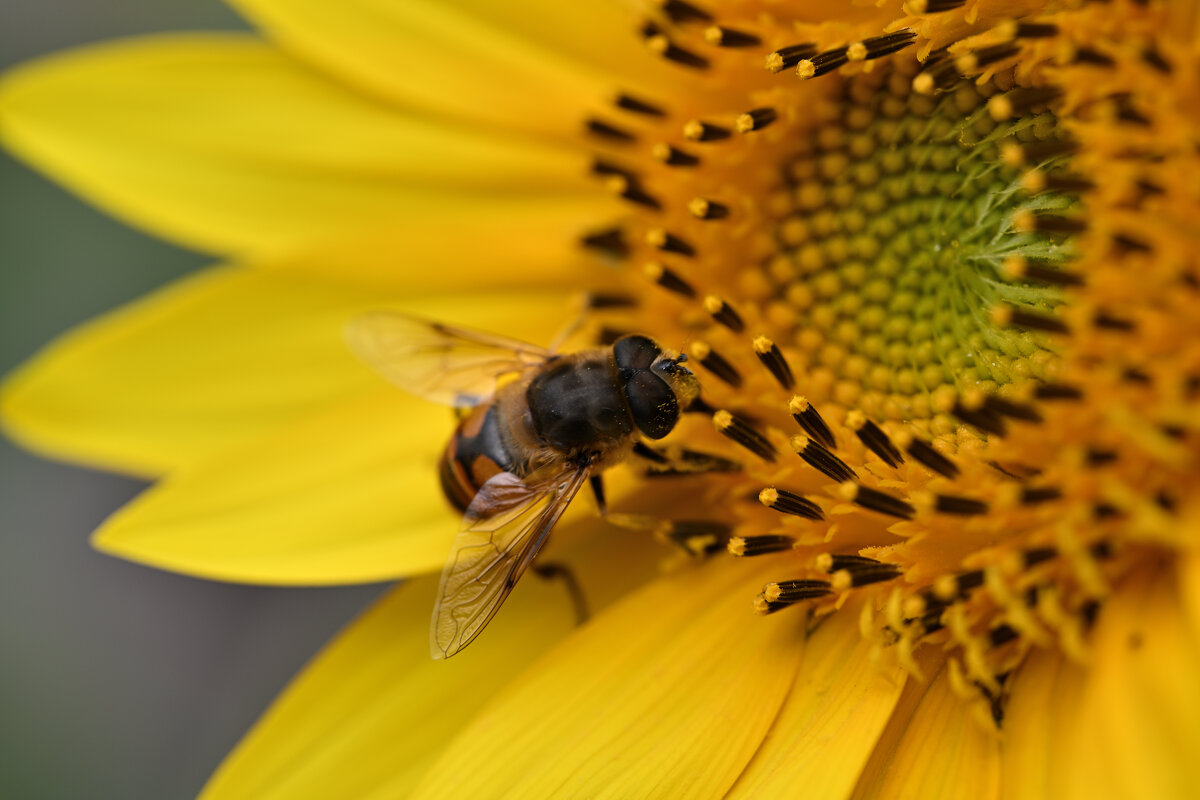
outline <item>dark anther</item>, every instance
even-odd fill
[[[702,396],[694,398],[691,404],[683,411],[690,413],[700,414],[711,417],[719,409],[709,404]]]
[[[912,434],[905,432],[905,436],[908,440],[904,447],[907,453],[924,466],[932,471],[945,477],[952,478],[957,477],[959,473],[958,467],[947,457],[935,449],[928,443]]]
[[[977,72],[989,65],[1011,57],[1017,54],[1018,48],[1008,43],[1003,43],[962,54],[955,59],[955,63],[959,71],[969,74]]]
[[[1051,315],[1013,307],[1006,323],[1018,327],[1055,333],[1065,333],[1069,330],[1066,324],[1059,318]]]
[[[1144,127],[1149,126],[1151,123],[1149,119],[1134,107],[1131,96],[1127,94],[1118,95],[1113,98],[1117,105],[1117,116],[1120,120]]]
[[[1021,115],[1030,109],[1047,104],[1059,98],[1063,91],[1056,87],[1023,87],[1009,91],[1003,96],[1009,104],[1014,115]]]
[[[650,38],[648,42],[652,50],[667,59],[680,65],[698,69],[706,69],[709,65],[709,61],[704,57],[680,47],[672,42],[665,36],[660,34]]]
[[[1040,400],[1077,400],[1083,398],[1083,392],[1076,387],[1065,384],[1046,383],[1037,385],[1034,390],[1034,396]]]
[[[704,10],[681,0],[660,0],[659,4],[663,13],[673,22],[707,22],[712,20],[712,16]]]
[[[624,237],[622,230],[618,228],[614,228],[585,235],[580,242],[586,247],[600,251],[618,258],[626,258],[630,252],[629,246]]]
[[[803,60],[797,64],[797,74],[803,78],[815,78],[828,73],[846,64],[849,60],[847,53],[849,48],[844,46],[819,53],[810,59]]]
[[[938,494],[935,498],[935,510],[940,513],[965,516],[982,514],[987,512],[988,506],[985,502],[971,498],[950,495]]]
[[[741,133],[746,133],[763,129],[769,125],[777,119],[777,114],[774,108],[757,108],[739,115],[736,121],[736,128]]]
[[[1083,621],[1085,628],[1091,628],[1094,624],[1098,616],[1100,608],[1100,602],[1095,600],[1090,600],[1083,605],[1080,609],[1080,616]]]
[[[1126,367],[1122,373],[1122,378],[1127,381],[1144,385],[1149,385],[1152,381],[1151,376],[1142,370],[1136,367]]]
[[[611,141],[624,142],[632,142],[637,138],[631,133],[608,123],[594,118],[589,118],[586,122],[586,127],[589,133],[594,135]]]
[[[698,197],[690,201],[688,205],[689,210],[696,218],[704,220],[717,220],[726,218],[729,214],[729,207],[717,201]]]
[[[1005,417],[1032,422],[1042,422],[1042,416],[1034,406],[1006,399],[996,395],[987,395],[984,400],[983,408]]]
[[[762,40],[757,35],[717,25],[713,25],[705,30],[706,41],[717,46],[735,48],[759,46]]]
[[[849,570],[880,566],[884,563],[871,558],[854,554],[829,554],[818,557],[816,567],[830,573],[844,569]]]
[[[844,484],[846,497],[861,507],[887,515],[903,519],[911,519],[915,513],[915,509],[907,502],[884,492],[864,486],[855,484]]]
[[[736,310],[730,305],[715,295],[708,295],[704,301],[704,307],[716,322],[736,333],[744,331],[744,322]]]
[[[700,142],[708,142],[726,139],[732,135],[730,129],[698,120],[693,120],[685,124],[683,131],[685,137],[690,140]]]
[[[1075,63],[1086,64],[1104,67],[1112,67],[1115,62],[1111,57],[1089,48],[1081,48],[1075,49],[1074,59]]]
[[[865,565],[847,568],[843,571],[848,574],[851,587],[858,587],[895,579],[903,573],[900,568],[893,564],[878,563],[870,566]]]
[[[757,336],[752,343],[755,354],[776,380],[784,389],[789,390],[794,387],[794,376],[781,350],[773,341],[764,336]]]
[[[659,107],[624,93],[620,93],[616,98],[614,102],[616,106],[624,110],[648,116],[661,117],[666,113]]]
[[[865,58],[869,60],[886,56],[905,48],[914,43],[916,39],[916,33],[910,30],[904,30],[893,33],[866,39],[862,42],[866,49]]]
[[[586,294],[584,300],[586,308],[593,310],[597,310],[617,308],[631,308],[637,305],[636,298],[627,294],[615,292],[591,291]]]
[[[1006,624],[1003,624],[994,628],[989,631],[989,643],[994,647],[998,647],[1018,638],[1019,634],[1017,630]]]
[[[856,479],[856,473],[844,462],[815,440],[806,436],[798,435],[791,439],[792,447],[804,461],[831,479],[840,483]]]
[[[785,535],[772,534],[766,535],[739,537],[734,537],[729,540],[728,548],[731,555],[746,557],[769,554],[791,550],[795,544],[795,539]]]
[[[1078,286],[1084,283],[1083,277],[1078,274],[1026,260],[1021,268],[1020,277],[1029,281],[1053,285],[1068,286]]]
[[[656,228],[647,232],[646,237],[647,243],[660,250],[690,257],[695,256],[695,250],[693,246],[679,237],[661,228]]]
[[[1020,145],[1017,150],[1021,155],[1019,163],[1024,164],[1038,164],[1048,159],[1063,155],[1074,153],[1079,147],[1078,143],[1071,140],[1060,139]]]
[[[892,442],[884,431],[872,421],[860,415],[848,415],[847,424],[856,434],[863,444],[891,467],[898,467],[904,460],[899,450]]]
[[[936,632],[944,628],[944,624],[941,620],[942,611],[941,609],[922,615],[918,622],[925,635]]]
[[[958,8],[964,5],[967,0],[925,0],[923,13],[938,13]],[[916,4],[918,12],[921,4],[918,0]]]
[[[773,72],[777,72],[794,67],[802,60],[810,58],[817,53],[817,45],[810,43],[803,43],[785,47],[770,54],[767,58],[767,69]]]
[[[968,592],[984,584],[984,574],[982,570],[974,570],[955,576],[955,586],[958,596],[964,595]]]
[[[613,186],[619,189],[618,196],[626,200],[647,208],[658,210],[662,207],[661,203],[658,199],[647,193],[637,180],[617,175],[610,178],[613,182]]]
[[[766,461],[773,462],[777,456],[775,449],[766,436],[754,428],[745,420],[726,410],[718,410],[713,416],[714,426],[718,432],[724,435]]]
[[[921,72],[923,79],[929,81],[928,86],[920,86],[920,90],[925,92],[938,91],[944,91],[955,85],[961,76],[955,59],[951,58],[945,54],[938,58],[931,57],[926,62]],[[914,87],[919,86],[915,82]]]
[[[815,520],[820,520],[824,518],[821,508],[815,503],[802,496],[787,490],[770,487],[762,490],[758,495],[759,501],[767,507],[779,512]]]
[[[951,412],[962,421],[987,433],[1002,436],[1006,434],[1007,428],[1003,418],[993,411],[985,407],[973,408],[966,406],[960,398],[955,404]]]
[[[622,167],[611,162],[603,158],[598,157],[593,159],[590,170],[592,174],[596,175],[607,176],[616,175],[624,178],[630,182],[636,181],[637,177],[633,171]]]
[[[1112,242],[1117,249],[1124,252],[1151,252],[1152,248],[1149,243],[1124,233],[1113,235]]]
[[[766,599],[771,602],[792,603],[802,600],[815,598],[831,594],[831,587],[828,581],[807,579],[778,581],[768,584],[764,587],[763,593]]]
[[[1015,35],[1018,38],[1043,38],[1057,36],[1059,31],[1056,25],[1049,23],[1018,22],[1016,26]]]
[[[691,354],[703,367],[725,383],[735,388],[741,387],[742,377],[730,362],[710,347],[706,342],[694,342],[690,348]]]
[[[797,423],[804,429],[806,433],[820,444],[829,449],[836,449],[836,443],[829,427],[815,408],[807,399],[801,396],[794,396],[789,403],[788,409]]]
[[[1096,189],[1096,184],[1089,179],[1077,175],[1054,173],[1043,175],[1042,182],[1042,191],[1049,191],[1080,194]]]
[[[659,161],[670,166],[695,166],[700,163],[700,159],[696,156],[664,143],[660,143],[655,145],[652,149],[651,155]]]
[[[1151,45],[1142,51],[1142,59],[1149,65],[1158,71],[1164,74],[1169,74],[1172,69],[1171,64]]]
[[[1098,311],[1093,317],[1093,324],[1099,327],[1111,330],[1126,332],[1131,331],[1135,329],[1135,324],[1130,320],[1114,316],[1108,312]]]
[[[1033,548],[1025,551],[1022,555],[1022,561],[1025,568],[1030,568],[1044,562],[1051,560],[1057,556],[1057,550],[1052,547],[1044,547],[1040,548]]]
[[[677,274],[664,265],[654,262],[645,265],[644,272],[648,278],[667,290],[685,297],[695,297],[695,291],[693,287]]]
[[[1033,227],[1036,231],[1049,233],[1076,234],[1086,231],[1088,227],[1087,221],[1082,217],[1072,217],[1049,214],[1040,214],[1036,213],[1031,216]]]
[[[1020,503],[1027,505],[1031,505],[1054,500],[1061,498],[1061,492],[1058,488],[1052,487],[1025,487],[1021,490]]]

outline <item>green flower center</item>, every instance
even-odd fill
[[[1052,358],[1045,336],[993,323],[990,311],[999,304],[1046,311],[1062,300],[1054,287],[1007,278],[1005,264],[1015,257],[1053,267],[1069,258],[1069,246],[1061,235],[1019,232],[1013,221],[1018,212],[1066,208],[1072,199],[1052,192],[1031,196],[1020,185],[1021,170],[1004,162],[1000,151],[1007,142],[1033,146],[1059,137],[1055,116],[1045,111],[998,122],[989,111],[986,99],[997,89],[964,82],[950,92],[931,97],[911,92],[909,78],[896,72],[893,76],[863,75],[845,82],[840,116],[817,128],[782,169],[791,206],[777,219],[776,236],[781,251],[770,267],[788,302],[798,311],[794,340],[815,368],[825,368],[832,377],[834,398],[879,417],[910,420],[931,417],[935,391],[987,390],[1031,378],[1042,378]]]

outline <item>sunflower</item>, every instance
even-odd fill
[[[840,4],[658,0],[633,11],[610,3],[360,2],[341,4],[240,0],[262,37],[176,34],[90,48],[18,68],[0,83],[0,131],[12,150],[129,223],[221,257],[220,264],[71,333],[7,380],[1,410],[11,436],[50,455],[157,479],[156,484],[102,526],[94,544],[115,555],[203,577],[274,584],[319,584],[409,578],[342,634],[297,678],[211,779],[205,797],[875,797],[1195,796],[1200,790],[1200,577],[1197,474],[1200,408],[1200,11],[1193,2],[1008,2],[945,0]],[[540,343],[579,318],[578,346],[635,330],[684,347],[703,383],[702,396],[662,447],[667,464],[614,469],[613,510],[650,519],[657,537],[595,521],[577,501],[547,551],[577,572],[594,616],[578,627],[561,585],[525,579],[484,636],[451,662],[429,662],[425,640],[434,584],[455,524],[436,487],[436,457],[452,425],[444,412],[397,393],[348,356],[339,333],[348,319],[378,308],[396,308]]]

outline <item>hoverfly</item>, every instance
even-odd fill
[[[641,437],[660,439],[673,430],[682,412],[699,396],[698,380],[683,364],[687,355],[665,350],[646,335],[627,335],[610,345],[562,355],[524,342],[381,311],[352,321],[347,330],[348,343],[356,353],[394,383],[413,394],[466,411],[440,459],[439,474],[446,497],[464,516],[441,577],[431,625],[430,644],[433,659],[449,658],[479,636],[545,543],[547,536],[580,488],[590,479],[602,503],[599,473],[627,457]]]

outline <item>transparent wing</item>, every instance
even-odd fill
[[[523,480],[508,472],[495,475],[483,485],[467,510],[442,575],[431,624],[430,646],[433,659],[448,658],[473,641],[490,621],[541,548],[551,530],[591,472],[589,466],[555,465]]]
[[[350,321],[346,329],[346,339],[353,352],[397,385],[409,392],[441,404],[459,407],[476,405],[494,393],[497,379],[507,373],[519,372],[544,363],[555,355],[550,351],[521,341],[453,327],[392,312],[374,312]]]

